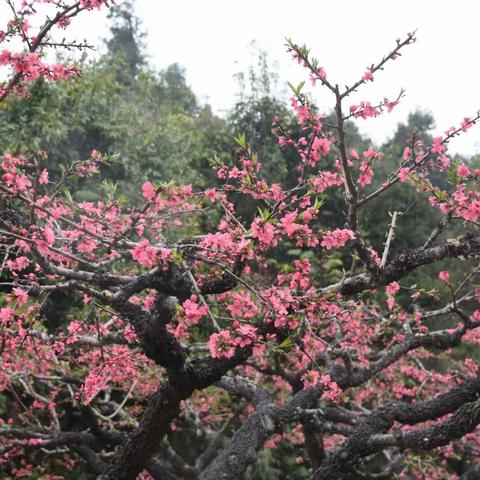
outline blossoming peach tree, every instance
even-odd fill
[[[298,152],[297,184],[290,189],[264,181],[261,162],[242,134],[236,140],[239,161],[233,166],[217,161],[213,167],[223,186],[199,192],[188,186],[139,184],[140,207],[128,206],[110,195],[100,202],[77,202],[63,190],[70,177],[88,177],[97,171],[104,158],[96,151],[84,162],[70,166],[55,183],[41,164],[41,155],[30,158],[3,152],[1,166],[2,296],[0,314],[0,466],[2,477],[73,478],[79,469],[104,480],[144,478],[240,479],[253,467],[263,449],[277,450],[292,444],[296,462],[287,478],[341,479],[356,478],[476,478],[480,436],[474,430],[480,422],[480,381],[477,364],[480,318],[476,259],[480,253],[480,238],[475,236],[480,210],[478,183],[480,171],[467,164],[454,163],[447,153],[448,140],[473,126],[480,116],[468,117],[425,146],[413,134],[394,170],[374,188],[375,171],[383,155],[372,146],[362,153],[351,149],[344,122],[376,117],[392,110],[401,99],[351,103],[350,98],[416,39],[409,33],[379,62],[370,66],[351,86],[339,87],[305,48],[288,41],[288,50],[305,69],[312,83],[332,96],[334,113],[330,118],[318,112],[300,86],[293,88],[292,106],[300,126],[300,138],[276,123],[272,129],[282,147]],[[55,45],[49,31],[66,27],[75,14],[104,5],[101,0],[9,2],[14,18],[0,35],[3,44],[20,38],[27,51],[2,50],[0,64],[11,69],[11,77],[1,85],[0,96],[28,96],[27,84],[41,77],[51,81],[80,73],[72,66],[44,64],[41,49]],[[395,185],[414,189],[442,214],[429,236],[418,246],[392,255],[398,212],[393,212],[384,245],[372,245],[363,233],[358,214]],[[409,273],[436,264],[446,295],[436,308],[418,309],[418,300],[432,294],[430,285],[410,285]],[[66,324],[54,325],[45,321],[44,307],[51,294],[66,292],[82,300]],[[321,199],[338,189],[343,192],[344,212],[334,228],[325,228]],[[310,254],[277,271],[268,263],[286,240]],[[341,281],[328,283],[321,270],[332,256],[341,254],[345,270]],[[248,223],[237,215],[231,197],[254,199],[259,213]],[[51,9],[43,27],[33,34],[28,22],[42,2]],[[221,212],[217,227],[207,234],[198,219],[211,211]],[[448,182],[446,191],[432,183],[431,175],[442,171]],[[462,263],[455,276],[442,266]]]

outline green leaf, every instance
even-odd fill
[[[67,200],[68,204],[72,205],[74,202],[71,194],[69,190],[65,189],[63,193]]]
[[[179,303],[175,304],[175,308],[177,312],[183,315],[185,312],[184,308],[179,304],[177,304]]]
[[[244,132],[237,137],[234,137],[235,142],[243,149],[246,149],[247,147],[246,138]]]
[[[262,209],[259,207],[257,207],[258,212],[261,218],[264,222],[268,221],[271,215],[271,212],[267,209]]]
[[[296,96],[300,96],[302,88],[304,87],[305,83],[305,81],[301,81],[296,87],[292,84],[289,82],[288,81],[288,85],[292,91]]]
[[[324,204],[325,202],[323,198],[321,198],[317,197],[316,199],[315,197],[315,203],[314,201],[313,209],[314,211],[318,211]]]
[[[181,252],[178,250],[174,250],[171,252],[171,256],[172,260],[176,263],[179,263],[183,261],[183,257]]]
[[[295,343],[291,337],[287,337],[279,344],[278,348],[284,351],[288,351],[294,348],[295,347]]]

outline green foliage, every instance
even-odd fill
[[[132,84],[138,74],[146,65],[143,42],[145,34],[142,30],[141,23],[134,13],[134,1],[127,0],[118,5],[114,5],[110,8],[108,16],[111,22],[110,32],[111,36],[105,41],[109,52],[106,56],[107,61],[112,60],[112,68],[115,68],[117,78],[121,83]]]

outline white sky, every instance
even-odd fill
[[[433,112],[440,133],[467,116],[473,116],[480,107],[480,39],[478,35],[478,24],[480,17],[480,2],[473,0],[458,0],[454,3],[444,0],[336,0],[243,0],[239,1],[217,0],[137,0],[137,12],[147,33],[147,48],[152,64],[159,70],[176,61],[186,68],[188,81],[201,101],[208,101],[218,113],[231,106],[236,90],[233,74],[246,69],[251,61],[249,43],[255,39],[258,47],[267,51],[272,62],[277,62],[281,84],[307,79],[306,71],[291,60],[284,47],[284,38],[288,36],[298,43],[306,43],[325,69],[331,83],[350,84],[361,76],[369,65],[377,61],[395,45],[395,39],[417,28],[417,43],[405,49],[402,57],[388,64],[385,71],[377,73],[374,80],[346,105],[363,100],[377,101],[386,96],[392,99],[403,86],[408,94],[395,110],[376,119],[358,120],[361,130],[377,142],[385,140],[394,130],[396,124],[418,107]],[[107,33],[105,14],[91,12],[76,19],[72,32],[95,43]],[[480,152],[480,123],[451,144],[451,150],[469,155]],[[317,86],[314,91],[319,104],[327,110],[332,106],[329,92]]]

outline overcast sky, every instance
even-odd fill
[[[306,78],[306,72],[288,57],[284,45],[284,37],[290,37],[297,43],[306,43],[325,69],[331,82],[348,85],[360,77],[368,66],[377,61],[395,45],[396,38],[403,38],[407,32],[417,29],[417,43],[405,48],[403,56],[388,65],[386,70],[375,75],[375,81],[350,100],[352,104],[361,100],[379,101],[385,96],[394,97],[403,86],[408,94],[392,113],[373,120],[359,121],[360,129],[377,142],[385,140],[393,131],[396,123],[406,119],[408,113],[420,107],[433,113],[437,123],[437,132],[442,132],[452,125],[458,125],[465,116],[473,116],[480,107],[480,41],[478,33],[480,14],[480,2],[473,0],[446,1],[442,0],[404,0],[400,1],[378,0],[341,0],[333,1],[311,0],[243,0],[239,1],[217,0],[137,0],[137,12],[147,33],[147,48],[152,64],[160,69],[176,61],[186,68],[188,81],[202,102],[209,102],[218,113],[231,106],[236,90],[233,74],[247,68],[251,59],[248,44],[254,39],[259,48],[266,50],[272,62],[276,62],[281,81],[294,83]],[[106,35],[106,16],[93,12],[79,17],[74,28],[76,34],[95,42]],[[480,124],[450,145],[452,150],[467,154],[480,153]],[[326,90],[316,87],[314,92],[321,106],[329,110],[332,98]]]

